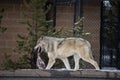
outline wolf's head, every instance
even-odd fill
[[[43,51],[45,48],[45,43],[46,45],[45,40],[45,38],[44,37],[40,37],[37,42],[36,46],[34,47],[35,51],[37,49]]]

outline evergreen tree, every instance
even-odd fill
[[[67,34],[66,36],[71,36],[72,34],[73,37],[77,37],[84,38],[84,37],[89,35],[90,33],[89,32],[85,32],[83,29],[83,27],[84,17],[81,17],[80,19],[79,15],[75,23],[74,24],[73,28],[68,31],[67,31],[66,35]]]

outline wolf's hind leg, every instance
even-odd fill
[[[60,59],[62,60],[66,68],[69,70],[71,69],[70,66],[69,62],[67,58],[62,59],[64,58]]]
[[[83,50],[81,58],[85,61],[92,64],[95,68],[95,69],[99,70],[99,67],[97,63],[93,58],[91,49],[89,48],[91,47],[84,46],[84,52]]]
[[[80,57],[77,55],[72,56],[74,57],[75,65],[75,66],[74,70],[78,70],[79,68],[79,61]]]
[[[97,70],[99,70],[99,66],[98,66],[97,62],[90,58],[82,58],[83,60],[92,64],[96,69]]]
[[[49,58],[49,61],[47,65],[46,69],[50,69],[54,64],[55,63],[55,59],[53,59]]]

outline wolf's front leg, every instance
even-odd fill
[[[60,59],[62,60],[64,64],[68,71],[69,70],[71,69],[70,66],[69,62],[67,58],[63,58],[65,59]]]
[[[46,69],[50,69],[53,65],[55,63],[55,59],[53,59],[49,58],[49,61],[47,65]]]
[[[80,57],[78,55],[74,55],[75,66],[74,70],[78,70],[79,68],[79,61]]]

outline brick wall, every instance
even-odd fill
[[[93,53],[95,58],[95,61],[96,59],[98,63],[99,62],[100,54],[100,6],[94,5],[84,5],[83,8],[83,12],[84,12],[83,16],[85,17],[84,22],[83,26],[84,25],[83,29],[84,27],[84,30],[91,33],[90,35],[85,38],[89,41],[90,41],[90,42],[92,46]]]
[[[57,9],[56,13],[56,28],[59,28],[57,29],[62,28],[64,29],[62,30],[66,30],[65,31],[72,28],[73,26],[73,6],[57,6],[57,7],[56,11]],[[64,36],[64,33],[63,34]]]
[[[7,30],[4,34],[1,34],[0,39],[0,60],[1,58],[0,63],[4,62],[4,58],[3,57],[4,53],[13,54],[13,50],[16,46],[17,34],[26,34],[26,32],[27,32],[25,27],[27,27],[19,22],[22,20],[21,16],[20,7],[20,3],[22,3],[16,0],[10,0],[12,1],[6,0],[1,0],[0,3],[0,9],[3,8],[5,9],[5,11],[3,15],[2,24],[4,26],[8,29]],[[14,54],[13,57],[16,58],[17,58],[18,55]]]

